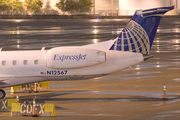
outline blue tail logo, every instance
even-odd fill
[[[167,11],[174,9],[174,6],[170,6],[172,7],[164,7],[151,9],[145,10],[139,10],[135,12],[135,14],[131,20],[123,30],[114,43],[111,47],[110,50],[125,51],[127,51],[139,53],[146,54],[148,55],[150,51],[156,33],[160,20],[164,15]]]

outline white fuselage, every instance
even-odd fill
[[[86,79],[100,76],[116,72],[124,69],[144,61],[142,54],[138,53],[119,51],[108,50],[110,43],[114,42],[114,40],[104,42],[100,44],[102,45],[97,44],[93,44],[85,46],[79,47],[63,47],[55,48],[48,50],[40,50],[18,51],[0,51],[0,88],[17,85],[30,83],[43,81],[60,80]],[[77,59],[73,58],[73,54],[82,55]],[[65,56],[66,59],[62,60],[60,56]]]

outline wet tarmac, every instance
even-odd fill
[[[180,120],[180,39],[180,19],[162,19],[155,38],[150,54],[154,56],[154,57],[140,64],[128,69],[106,76],[87,80],[65,81],[56,81],[50,82],[50,92],[30,93],[23,93],[19,94],[21,100],[32,100],[33,96],[37,96],[37,102],[55,103],[56,107],[57,117],[49,118],[13,117],[10,116],[10,112],[0,113],[1,119],[13,120],[17,119],[21,120],[26,119],[50,119],[73,120],[93,120],[101,119],[110,120],[118,120],[123,119],[138,120],[142,119],[151,120],[167,120],[171,119],[176,120]],[[0,20],[0,46],[5,50],[41,49],[43,47],[49,48],[63,46],[76,46],[99,42],[116,38],[119,33],[129,20],[128,19],[110,20],[92,20],[14,20]],[[162,100],[163,96],[163,89],[164,83],[167,87],[167,96],[168,100]],[[15,95],[8,94],[7,98],[15,97]],[[6,88],[7,93],[9,93],[10,88]]]

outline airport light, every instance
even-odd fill
[[[13,0],[12,1],[12,17],[13,15]],[[20,0],[20,2],[23,2],[23,8],[24,6],[24,0]]]
[[[116,8],[117,12],[117,16],[118,16],[118,12],[119,8],[117,6]]]
[[[95,35],[96,34],[97,34],[98,31],[96,29],[93,31]]]
[[[95,42],[93,43],[97,43],[97,39],[92,40]]]
[[[24,6],[24,0],[21,0],[19,1],[23,3],[23,8]]]

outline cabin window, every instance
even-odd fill
[[[2,65],[5,66],[6,65],[6,61],[2,61]]]
[[[29,64],[28,63],[28,60],[24,60],[23,63],[25,65]]]
[[[34,60],[34,64],[37,65],[38,64],[38,60]]]
[[[15,60],[13,60],[13,65],[16,65],[17,63],[17,61]]]

